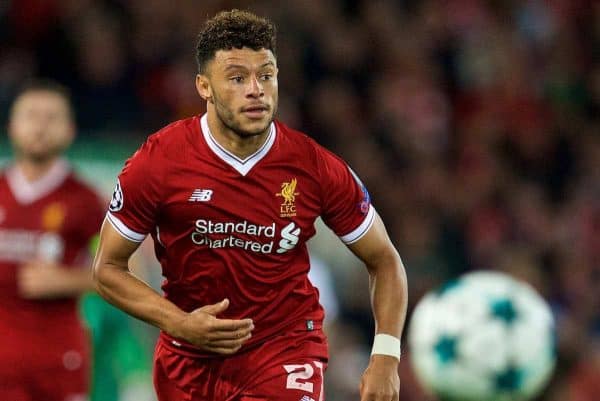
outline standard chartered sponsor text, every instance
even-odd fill
[[[275,238],[275,223],[268,225],[257,225],[244,220],[240,222],[214,222],[210,220],[198,219],[195,223],[195,230],[192,234],[191,239],[197,245],[202,245],[207,246],[212,249],[233,247],[260,253],[271,253],[273,248],[273,241],[263,242],[239,238],[232,234],[243,234],[271,238]],[[210,234],[231,234],[226,237],[222,238],[211,238]]]
[[[59,260],[63,257],[64,244],[62,238],[56,233],[33,230],[11,229],[0,229],[0,262],[25,262],[37,258],[41,258],[47,260],[48,253],[52,253],[54,262]]]
[[[246,220],[234,222],[214,222],[210,220],[202,219],[198,219],[195,223],[194,231],[191,235],[191,239],[194,244],[201,246],[206,246],[212,249],[225,248],[238,248],[258,253],[267,254],[272,253],[276,235],[276,226],[275,222],[268,225],[260,225],[248,222]],[[298,241],[297,236],[294,244],[284,249],[278,249],[277,253],[284,253],[293,248]],[[246,238],[241,238],[235,234],[243,235]],[[247,239],[250,235],[254,239]],[[295,234],[299,234],[299,228]]]

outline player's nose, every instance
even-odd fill
[[[248,92],[248,96],[251,97],[256,98],[260,97],[264,95],[264,91],[263,86],[258,77],[252,77],[252,79],[250,79]]]

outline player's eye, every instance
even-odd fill
[[[235,77],[230,78],[230,81],[232,81],[236,83],[240,83],[243,82],[243,77],[239,76],[235,76]]]
[[[273,75],[271,74],[264,74],[260,76],[263,81],[270,81],[272,79]]]

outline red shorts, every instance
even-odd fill
[[[281,334],[247,350],[228,357],[202,358],[182,354],[173,346],[161,338],[157,344],[154,363],[154,383],[159,401],[320,401],[324,400],[323,383],[323,373],[327,365],[327,342],[322,330],[307,331],[304,324],[300,327]]]

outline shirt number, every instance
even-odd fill
[[[287,389],[293,389],[305,391],[313,394],[314,388],[313,383],[308,381],[312,378],[315,372],[313,365],[308,363],[302,365],[298,364],[282,365],[288,374],[286,386]],[[312,363],[319,371],[322,381],[323,367],[322,362],[316,361]]]

